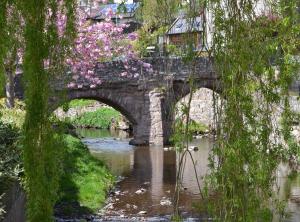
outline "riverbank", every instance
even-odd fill
[[[114,183],[115,179],[103,162],[93,157],[86,146],[82,143],[80,139],[74,136],[64,134],[62,141],[63,147],[61,147],[63,151],[59,163],[63,167],[60,183],[60,187],[58,195],[58,200],[55,209],[55,213],[61,217],[70,217],[90,213],[94,213],[101,208],[106,198],[107,193]],[[13,188],[12,184],[19,184],[23,176],[21,153],[22,149],[20,142],[22,138],[22,126],[25,116],[24,104],[18,101],[15,109],[5,109],[4,100],[0,100],[0,110],[3,115],[0,119],[0,181],[0,220],[9,221],[16,213],[13,206],[19,203],[5,200],[18,200],[19,198],[11,196],[16,194],[11,192]],[[70,131],[69,129],[65,129],[64,132]],[[56,126],[57,122],[52,124]]]
[[[63,217],[72,217],[84,214],[90,214],[95,212],[103,206],[107,193],[114,183],[114,178],[102,161],[98,160],[91,155],[88,149],[79,139],[69,135],[64,135],[65,146],[65,150],[62,163],[64,173],[63,173],[60,184],[60,198],[55,208],[56,216]]]

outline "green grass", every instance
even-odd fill
[[[88,127],[106,129],[110,128],[111,120],[114,119],[117,121],[119,121],[121,117],[120,113],[116,110],[112,108],[107,107],[103,107],[103,108],[97,110],[93,112],[89,112],[85,113],[71,121],[74,126],[81,127]]]
[[[76,100],[72,100],[69,104],[69,108],[78,108],[92,105],[97,101],[93,100],[79,99],[74,99]]]
[[[66,144],[65,154],[63,160],[64,175],[62,175],[60,193],[61,191],[61,197],[59,202],[64,204],[59,204],[60,207],[64,214],[85,213],[89,212],[94,213],[101,207],[105,200],[108,189],[112,187],[114,182],[114,178],[104,164],[99,160],[93,157],[86,146],[78,139],[67,134],[64,139]]]

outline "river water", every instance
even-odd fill
[[[109,218],[114,221],[122,221],[139,220],[143,218],[148,221],[169,221],[173,211],[172,203],[176,180],[176,175],[178,162],[178,158],[175,151],[167,150],[162,147],[136,147],[129,145],[129,138],[127,133],[114,131],[86,129],[78,129],[77,133],[83,137],[82,141],[89,147],[90,151],[95,157],[104,161],[110,169],[113,174],[119,178],[116,188],[109,196],[106,206],[99,213],[100,217],[104,220]],[[194,169],[191,159],[187,158],[185,164],[185,172],[182,181],[183,188],[180,194],[180,211],[183,217],[190,221],[199,221],[196,219],[192,219],[201,217],[196,209],[197,205],[200,201],[200,197]],[[289,172],[288,168],[283,165],[278,169],[278,183],[281,188],[279,193],[280,197],[288,199],[288,209],[291,213],[291,217],[286,221],[293,222],[300,222],[300,176],[290,179],[286,176]],[[203,177],[208,171],[208,157],[209,151],[213,144],[212,140],[208,138],[201,138],[193,141],[191,145],[199,147],[199,151],[192,151],[193,158],[196,162],[196,170],[199,178]],[[200,186],[203,186],[203,181],[200,179]]]

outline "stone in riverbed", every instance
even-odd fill
[[[146,191],[146,189],[142,188],[138,190],[134,193],[137,194],[144,194]]]
[[[164,197],[163,198],[160,202],[160,205],[165,206],[170,206],[172,203],[168,198]]]
[[[148,214],[147,213],[147,211],[141,211],[137,214],[142,215]]]

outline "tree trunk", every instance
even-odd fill
[[[6,89],[6,104],[7,108],[14,108],[15,104],[15,98],[14,81],[14,77],[13,72],[9,71],[7,71]]]

